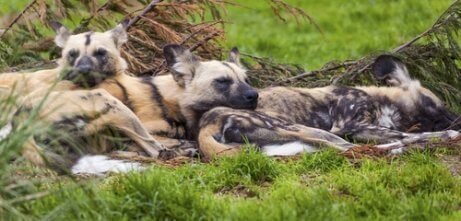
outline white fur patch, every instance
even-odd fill
[[[454,130],[448,130],[447,133],[449,138],[452,139],[457,137],[461,135],[461,133]]]
[[[9,123],[7,124],[3,127],[0,130],[0,141],[6,138],[12,131],[12,125],[13,124]]]
[[[75,165],[71,168],[72,174],[92,174],[96,175],[101,176],[108,172],[125,173],[131,171],[140,171],[144,169],[140,163],[134,162],[128,162],[121,160],[115,160],[103,155],[96,155],[92,156],[88,155],[79,159]]]
[[[298,141],[294,141],[296,142],[292,142],[279,145],[267,145],[262,147],[262,152],[268,156],[290,156],[297,155],[297,154],[305,152],[310,153],[318,151],[319,150],[311,146]]]
[[[220,142],[222,143],[226,143],[225,137],[224,135],[227,129],[229,129],[233,124],[233,116],[229,117],[226,121],[226,122],[223,127],[222,132],[222,136]]]
[[[390,128],[396,128],[396,126],[394,120],[397,120],[393,118],[399,118],[399,115],[396,109],[388,106],[385,106],[381,108],[381,113],[378,119],[378,124],[383,127]]]

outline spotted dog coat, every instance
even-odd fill
[[[448,138],[460,134],[454,130],[461,130],[460,116],[449,111],[433,93],[420,85],[419,81],[411,79],[405,66],[398,58],[387,55],[381,55],[372,66],[376,78],[387,82],[391,86],[385,87],[366,86],[352,87],[330,86],[318,88],[312,88],[272,87],[260,90],[257,108],[253,111],[216,108],[205,114],[201,122],[199,139],[200,149],[207,158],[217,155],[235,153],[243,142],[243,138],[261,147],[262,151],[270,155],[290,155],[307,151],[316,151],[319,147],[330,146],[343,150],[355,146],[339,137],[346,138],[358,141],[370,141],[382,143],[400,140],[408,140],[427,139],[435,137]],[[416,132],[438,131],[452,129],[444,132],[420,133]]]

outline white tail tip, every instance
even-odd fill
[[[101,176],[109,172],[120,173],[124,173],[132,171],[141,171],[145,168],[139,163],[135,162],[129,162],[121,160],[115,160],[103,155],[94,155],[92,156],[88,155],[79,159],[75,165],[71,168],[72,174],[91,174]]]

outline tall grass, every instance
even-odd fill
[[[113,176],[102,180],[85,180],[85,185],[81,186],[77,183],[55,183],[40,189],[55,191],[51,194],[41,198],[20,203],[16,206],[17,210],[31,218],[51,220],[109,220],[131,220],[135,219],[148,220],[277,220],[343,220],[347,219],[390,220],[402,219],[409,220],[432,220],[442,218],[454,220],[461,218],[461,214],[458,209],[461,202],[460,178],[452,176],[446,168],[440,164],[432,153],[413,153],[406,157],[392,162],[368,160],[353,165],[344,160],[338,167],[338,155],[333,151],[327,151],[318,156],[323,159],[323,164],[317,168],[313,166],[318,159],[304,156],[302,160],[287,162],[280,162],[253,152],[243,153],[235,158],[230,158],[210,164],[194,164],[181,166],[175,169],[155,166],[144,172]],[[260,170],[261,166],[268,170]],[[327,167],[331,169],[325,173]]]

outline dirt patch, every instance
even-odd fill
[[[342,155],[350,159],[357,160],[357,159],[368,158],[376,159],[377,158],[381,158],[389,156],[388,154],[388,150],[379,149],[369,145],[364,145],[360,146],[354,147],[342,153]]]
[[[139,162],[143,164],[155,164],[170,167],[176,167],[189,163],[199,162],[201,161],[197,158],[184,157],[182,156],[167,160],[163,160],[155,159],[153,158],[140,155],[134,152],[130,152],[114,151],[110,156],[116,159],[126,160]]]

